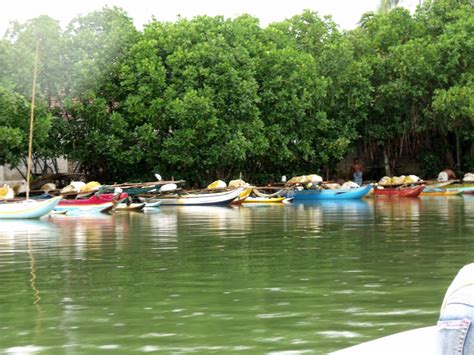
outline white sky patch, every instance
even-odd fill
[[[60,21],[61,26],[65,26],[75,17],[80,14],[84,15],[92,11],[100,9],[105,6],[116,6],[124,9],[133,20],[138,29],[142,29],[143,25],[151,21],[153,16],[159,21],[175,21],[179,15],[183,17],[190,18],[200,15],[216,16],[221,15],[232,18],[247,13],[260,19],[260,25],[265,26],[272,22],[281,21],[294,15],[299,14],[305,9],[316,11],[322,16],[327,15],[332,16],[334,21],[343,29],[350,29],[355,28],[363,13],[377,9],[378,0],[275,0],[271,1],[263,0],[78,0],[19,0],[11,1],[3,0],[0,13],[0,35],[4,34],[9,25],[10,21],[17,20],[23,23],[32,18],[42,15],[48,15],[53,18]]]

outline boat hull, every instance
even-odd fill
[[[362,354],[367,355],[384,354],[382,355],[416,354],[438,354],[437,343],[437,326],[431,326],[402,332],[384,337],[357,345],[341,350],[330,353],[329,355],[357,355]]]
[[[371,191],[372,187],[371,185],[361,187],[357,188],[349,188],[330,190],[307,190],[295,191],[291,194],[295,202],[304,201],[329,200],[341,200],[356,199],[360,199],[367,195]]]
[[[234,190],[220,193],[198,194],[192,194],[179,196],[163,197],[162,198],[158,197],[155,201],[160,201],[161,206],[204,206],[212,206],[227,205],[239,197],[243,190],[242,187]]]
[[[447,190],[450,191],[459,191],[463,193],[464,194],[474,194],[474,184],[465,184],[461,185],[451,185],[446,187]]]
[[[273,198],[257,197],[248,197],[243,201],[241,202],[244,204],[250,204],[255,203],[259,204],[276,203],[283,203],[286,198],[284,197]]]
[[[56,197],[46,200],[40,201],[32,200],[28,201],[12,202],[0,203],[0,219],[34,219],[42,217],[49,213],[57,206],[61,199],[61,197]]]
[[[69,212],[92,213],[96,213],[105,212],[111,210],[114,204],[113,202],[106,202],[98,204],[78,205],[60,205],[56,206],[55,211],[60,212],[66,211],[69,215]]]
[[[421,186],[402,188],[390,188],[378,189],[374,189],[374,195],[377,196],[386,196],[407,197],[415,197],[419,196],[424,189],[426,185],[419,185]]]

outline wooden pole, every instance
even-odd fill
[[[37,71],[39,52],[39,39],[36,44],[35,57],[34,64],[33,81],[32,92],[31,109],[30,118],[29,141],[28,151],[27,172],[26,197],[27,201],[29,199],[30,185],[30,179],[32,163],[32,146],[33,140],[34,118],[35,99],[36,85]]]

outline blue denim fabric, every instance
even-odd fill
[[[354,178],[354,182],[358,184],[360,186],[362,186],[362,182],[363,174],[362,172],[354,172],[353,176]]]
[[[438,324],[438,354],[449,355],[474,355],[474,285],[467,285],[460,288],[447,297],[445,306],[441,309],[440,318]]]

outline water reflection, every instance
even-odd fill
[[[171,207],[144,213],[72,217],[61,216],[39,221],[0,222],[0,330],[0,351],[32,347],[53,353],[70,352],[101,352],[108,350],[177,352],[182,351],[213,351],[229,353],[245,350],[256,353],[281,352],[302,352],[325,353],[365,340],[435,322],[444,291],[460,263],[474,258],[474,249],[465,246],[472,244],[472,200],[444,199],[417,199],[342,201],[328,201],[261,208]],[[42,308],[41,317],[34,301]]]

